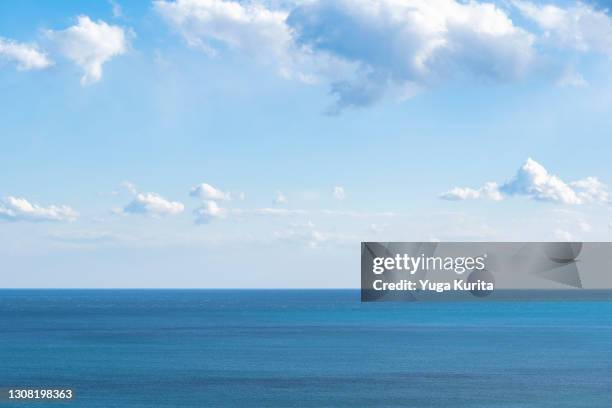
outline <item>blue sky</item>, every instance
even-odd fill
[[[3,287],[357,287],[360,240],[609,240],[612,233],[607,185],[612,181],[610,162],[612,19],[603,3],[502,1],[486,2],[375,0],[230,2],[219,0],[62,2],[18,1],[0,3],[0,171],[0,264]]]

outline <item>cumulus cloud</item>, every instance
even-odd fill
[[[174,201],[170,201],[155,193],[137,193],[133,201],[123,208],[123,212],[129,214],[142,214],[156,216],[174,215],[181,213],[184,209],[184,204]]]
[[[212,56],[222,49],[234,50],[259,60],[276,64],[284,76],[296,77],[307,82],[328,81],[331,93],[338,97],[338,104],[329,111],[338,112],[347,107],[367,105],[385,96],[404,99],[455,75],[506,81],[520,78],[531,68],[534,57],[534,36],[513,23],[504,10],[491,3],[450,0],[345,0],[329,1],[317,0],[295,3],[285,3],[285,9],[277,9],[264,5],[271,3],[216,0],[159,0],[154,3],[155,9],[167,23],[182,35],[188,44],[200,48]]]
[[[608,195],[607,186],[595,177],[587,177],[587,178],[569,183],[570,185],[577,193],[580,200],[584,202],[599,202],[603,203],[608,202]]]
[[[47,54],[39,50],[37,46],[32,44],[21,43],[0,37],[0,59],[2,59],[15,63],[18,70],[34,70],[47,68],[53,64],[52,60],[47,55]]]
[[[559,202],[567,204],[580,204],[581,201],[577,193],[565,182],[558,177],[549,173],[544,167],[533,159],[529,158],[520,168],[512,179],[501,186],[501,191],[506,194],[511,195],[523,195],[541,201]]]
[[[154,1],[154,8],[170,26],[180,33],[189,45],[199,48],[212,56],[217,55],[217,50],[220,46],[244,53],[250,57],[265,63],[271,62],[278,65],[280,73],[285,76],[291,76],[293,61],[299,54],[294,46],[290,28],[286,25],[287,12],[280,10],[273,10],[254,2],[245,2],[214,0],[179,0],[175,1]]]
[[[472,199],[478,199],[483,198],[497,201],[504,199],[499,190],[497,183],[491,182],[486,183],[478,190],[466,187],[456,187],[442,194],[440,197],[447,200],[456,201]]]
[[[288,24],[295,32],[297,42],[318,52],[323,52],[357,64],[359,74],[356,80],[349,79],[337,81],[331,90],[338,96],[340,106],[363,105],[370,103],[386,93],[390,88],[427,86],[454,73],[496,80],[511,80],[522,77],[532,63],[534,51],[532,47],[534,39],[530,33],[514,24],[505,12],[494,4],[477,2],[461,2],[453,0],[415,0],[407,1],[385,0],[345,0],[331,1],[316,0],[301,4],[292,11],[287,20]]]
[[[589,202],[607,202],[607,186],[594,177],[588,177],[582,180],[566,183],[558,177],[549,173],[545,168],[534,160],[529,158],[518,171],[513,179],[501,186],[500,192],[510,195],[523,195],[541,201],[557,202],[567,204],[581,204]]]
[[[87,16],[78,16],[77,24],[61,31],[47,30],[48,36],[56,46],[61,54],[81,68],[83,72],[80,83],[84,85],[95,83],[101,79],[103,71],[103,65],[111,59],[126,53],[129,46],[129,42],[126,33],[122,27],[107,24],[103,20],[93,21]]]
[[[275,204],[282,204],[280,205],[288,204],[289,200],[288,199],[281,191],[277,192],[276,197],[274,201]]]
[[[345,191],[343,187],[339,186],[335,186],[333,192],[333,197],[338,200],[344,200],[346,197]]]
[[[206,224],[215,219],[221,218],[225,218],[228,211],[226,209],[222,208],[214,201],[206,201],[203,206],[195,210],[194,213],[196,216],[195,224]]]
[[[224,192],[216,188],[209,184],[205,183],[202,183],[193,187],[190,192],[190,195],[194,197],[198,197],[211,200],[230,200],[232,195],[228,192]]]
[[[598,10],[589,5],[582,2],[575,2],[566,7],[550,4],[538,5],[528,1],[514,1],[515,5],[522,14],[536,23],[544,33],[542,40],[552,47],[572,49],[582,52],[594,51],[612,57],[612,18],[603,10]]]
[[[77,219],[78,213],[68,206],[64,205],[53,205],[46,207],[31,203],[24,198],[18,198],[10,196],[0,201],[0,219],[11,221],[30,221],[34,222],[51,221],[73,221]]]
[[[608,203],[608,197],[607,186],[595,177],[591,177],[567,183],[557,176],[549,173],[542,165],[529,157],[525,163],[521,166],[513,178],[499,186],[493,182],[486,183],[483,187],[478,190],[466,187],[456,187],[441,195],[441,198],[449,200],[461,200],[487,198],[497,201],[501,200],[506,196],[524,196],[539,201],[553,202],[565,204]]]

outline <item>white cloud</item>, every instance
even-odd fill
[[[275,204],[288,204],[288,199],[283,193],[279,191],[276,196],[275,200],[274,201]]]
[[[129,181],[125,181],[121,183],[120,187],[124,188],[125,189],[131,194],[137,194],[138,192],[135,184]]]
[[[80,83],[84,85],[95,83],[101,79],[103,71],[103,65],[112,58],[127,53],[129,43],[126,33],[122,27],[107,24],[103,20],[93,21],[87,16],[78,16],[77,24],[64,30],[58,31],[49,30],[47,34],[57,47],[60,53],[80,67],[84,71]]]
[[[557,85],[563,87],[567,87],[582,88],[587,86],[588,82],[584,78],[581,73],[577,72],[574,68],[570,66],[565,69],[557,81]]]
[[[181,34],[188,44],[201,49],[213,57],[220,45],[236,51],[242,52],[261,62],[271,62],[277,64],[282,74],[288,75],[291,68],[293,57],[292,53],[293,45],[290,29],[285,22],[287,15],[285,11],[267,9],[264,5],[253,2],[245,2],[214,0],[179,0],[175,1],[154,1],[154,8],[164,19],[168,23]]]
[[[333,192],[333,197],[338,200],[344,200],[346,197],[345,191],[343,187],[339,186],[335,186]]]
[[[203,198],[211,200],[230,200],[232,195],[228,192],[224,192],[216,188],[209,184],[205,183],[202,183],[198,185],[193,187],[190,192],[191,196]]]
[[[0,219],[11,221],[31,221],[35,222],[42,221],[73,221],[77,219],[78,213],[68,206],[64,205],[52,205],[47,207],[43,207],[36,204],[31,203],[24,198],[18,198],[10,196],[0,201]]]
[[[453,201],[458,201],[472,199],[477,199],[481,197],[479,191],[468,187],[455,187],[450,190],[440,195],[440,198]]]
[[[221,48],[238,51],[256,60],[277,65],[283,76],[298,78],[306,82],[329,81],[332,93],[338,97],[338,105],[329,111],[336,112],[350,106],[367,105],[384,96],[404,100],[446,78],[466,76],[506,81],[520,78],[531,68],[534,57],[533,35],[514,24],[502,9],[490,3],[449,0],[345,0],[329,1],[317,0],[295,3],[284,3],[285,9],[277,9],[264,5],[270,2],[246,2],[215,0],[185,0],[167,1],[154,1],[155,10],[192,45],[214,56]]]
[[[478,190],[466,187],[456,187],[440,195],[440,197],[447,200],[458,201],[472,199],[490,199],[495,201],[499,201],[503,199],[503,197],[499,190],[497,183],[491,182],[486,183]]]
[[[559,228],[554,231],[554,238],[560,241],[564,241],[569,242],[574,240],[574,236],[568,231]]]
[[[211,220],[219,218],[225,218],[228,211],[226,209],[219,207],[217,203],[213,201],[206,201],[203,206],[195,210],[194,212],[196,215],[196,224],[205,224],[210,222]]]
[[[553,47],[574,49],[583,52],[595,51],[612,57],[612,18],[603,10],[598,10],[587,4],[580,2],[576,2],[566,7],[559,6],[551,4],[539,5],[526,1],[513,1],[517,8],[524,16],[534,21],[544,32],[542,40]]]
[[[558,177],[549,173],[542,165],[529,157],[512,179],[500,186],[493,182],[486,183],[483,187],[477,190],[466,187],[456,187],[441,195],[441,198],[449,200],[462,200],[482,198],[486,198],[498,201],[503,199],[504,195],[511,196],[524,196],[539,201],[555,202],[565,204],[608,203],[608,197],[607,186],[595,177],[588,177],[584,179],[567,183]]]
[[[157,216],[174,215],[180,213],[184,210],[184,206],[182,203],[168,200],[155,193],[138,193],[132,202],[123,208],[123,213],[134,214],[143,214]]]
[[[531,66],[534,54],[532,46],[534,39],[530,33],[514,24],[504,11],[493,4],[474,1],[462,2],[451,0],[345,0],[331,1],[316,0],[303,3],[292,11],[287,21],[295,33],[297,42],[312,49],[357,64],[358,70],[356,77],[343,79],[333,83],[332,92],[338,96],[340,109],[347,106],[368,104],[392,90],[413,89],[408,94],[453,76],[468,76],[498,80],[511,80],[522,77]]]
[[[4,59],[16,64],[18,70],[24,70],[44,69],[52,65],[53,63],[46,53],[39,50],[37,46],[30,44],[21,43],[0,37],[0,59]]]
[[[607,186],[595,177],[587,177],[587,178],[569,183],[571,184],[569,185],[576,190],[579,198],[583,202],[598,202],[603,203],[608,202],[608,195]]]
[[[517,172],[513,179],[502,185],[500,189],[504,194],[513,195],[523,195],[541,201],[559,202],[566,204],[580,204],[581,200],[577,193],[566,183],[557,176],[549,174],[545,168],[530,157],[521,167]]]

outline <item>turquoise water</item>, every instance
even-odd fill
[[[62,404],[18,404],[13,406],[116,407],[342,407],[395,406],[418,407],[599,407],[612,408],[612,302],[597,302],[385,303],[360,304],[358,291],[180,291],[176,290],[66,291],[1,290],[0,295],[0,387],[67,387],[75,390],[76,400]]]

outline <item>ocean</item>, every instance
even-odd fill
[[[0,290],[0,388],[69,388],[75,391],[75,400],[63,403],[22,403],[0,402],[0,407],[173,407],[346,407],[511,408],[612,407],[612,302],[590,301],[556,302],[468,302],[360,303],[358,290]]]

